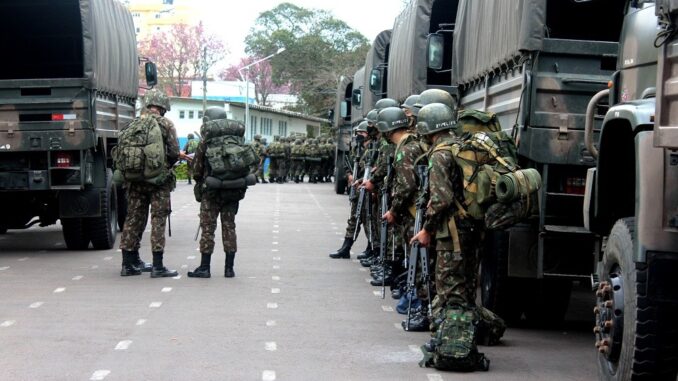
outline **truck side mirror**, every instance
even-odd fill
[[[376,94],[381,93],[382,89],[382,74],[381,70],[375,68],[371,70],[370,77],[369,86],[370,90]]]
[[[341,118],[346,118],[348,115],[348,102],[346,101],[342,101],[340,104],[340,114]]]
[[[362,97],[362,93],[361,89],[354,89],[352,93],[352,104],[358,109],[362,108],[361,107]]]
[[[145,65],[145,74],[147,86],[152,87],[156,85],[157,85],[157,68],[154,62],[146,62]]]
[[[427,62],[430,69],[436,70],[440,70],[443,68],[444,54],[444,36],[441,34],[430,34],[427,39]]]

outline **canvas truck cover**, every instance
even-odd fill
[[[341,105],[344,100],[348,97],[350,101],[351,94],[347,92],[347,88],[352,84],[353,80],[351,77],[341,76],[341,77],[338,83],[335,100],[334,117],[333,122],[334,126],[341,127],[344,123],[344,119],[341,115]]]
[[[0,28],[0,43],[6,55],[0,62],[0,80],[18,81],[22,86],[27,85],[26,81],[40,80],[78,79],[84,81],[83,86],[122,96],[136,97],[138,85],[138,59],[134,25],[130,12],[118,0],[1,0],[0,5],[0,14],[3,18]]]
[[[388,78],[387,82],[389,97],[402,102],[410,95],[420,93],[426,89],[427,79],[427,39],[430,27],[431,11],[435,0],[413,0],[396,19],[393,25],[389,61]]]
[[[453,62],[453,84],[464,84],[480,78],[489,73],[512,61],[520,59],[521,55],[530,51],[539,51],[542,47],[545,27],[546,13],[546,0],[461,0],[459,4],[454,35]]]
[[[365,75],[364,82],[366,85],[363,94],[363,106],[369,110],[373,108],[377,100],[382,98],[382,95],[377,95],[370,90],[369,87],[370,79],[372,70],[382,65],[388,65],[388,60],[389,46],[391,42],[391,30],[384,30],[378,34],[367,53],[365,65]]]
[[[351,125],[354,126],[364,119],[365,114],[370,111],[369,109],[365,110],[365,109],[362,105],[358,105],[352,102],[351,109]],[[365,73],[365,67],[362,67],[356,71],[353,77],[353,90],[354,92],[359,89],[360,89],[363,95],[366,90],[364,85]]]

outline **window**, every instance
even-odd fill
[[[179,117],[180,119],[184,119],[185,117],[185,112],[186,111],[183,110],[179,111]]]
[[[201,119],[203,118],[203,111],[198,111],[198,118]]]
[[[136,33],[139,33],[140,32],[140,28],[138,26],[136,29]]]
[[[192,110],[190,110],[188,114],[188,118],[191,119],[195,118],[194,117],[194,111]]]
[[[278,126],[278,134],[281,136],[287,136],[287,122],[285,121],[279,121]]]
[[[272,119],[268,118],[263,118],[262,116],[261,120],[262,124],[261,125],[261,134],[264,135],[272,135]]]

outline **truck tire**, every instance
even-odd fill
[[[2,224],[0,224],[0,235],[6,234],[8,229],[8,227],[6,225]]]
[[[522,283],[520,279],[508,277],[508,233],[503,231],[496,231],[487,233],[481,263],[480,281],[481,285],[481,299],[483,306],[496,313],[510,325],[514,325],[520,321],[524,308],[524,297]]]
[[[599,270],[600,285],[597,292],[596,321],[596,337],[598,372],[600,380],[675,380],[678,369],[678,348],[676,347],[675,306],[653,303],[646,294],[647,280],[647,264],[634,262],[634,245],[635,217],[617,220],[611,231]]]
[[[344,169],[344,158],[346,154],[342,151],[337,151],[335,163],[335,169],[334,173],[335,183],[335,190],[336,194],[345,194],[347,186],[347,180]]]
[[[62,218],[61,223],[63,230],[63,236],[66,246],[70,250],[84,250],[88,248],[90,240],[85,229],[83,219],[79,218]]]
[[[103,192],[100,193],[101,211],[101,216],[88,219],[86,228],[95,250],[107,250],[113,248],[116,238],[118,225],[117,218],[117,196],[116,187],[112,181],[112,172],[107,169],[107,185]]]
[[[117,202],[117,220],[119,231],[123,230],[124,225],[127,215],[127,199],[125,189],[121,186],[116,186]]]

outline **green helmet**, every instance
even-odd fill
[[[447,106],[452,109],[456,108],[455,107],[455,102],[453,97],[447,92],[443,90],[437,89],[430,89],[423,91],[420,95],[419,100],[414,106],[420,109],[424,106],[433,103],[441,103]]]
[[[377,126],[378,130],[383,133],[393,131],[399,129],[409,127],[408,119],[403,110],[398,107],[387,107],[379,112]]]
[[[365,120],[363,120],[359,125],[354,128],[355,133],[360,132],[367,132],[368,124],[369,123]]]
[[[267,145],[267,139],[265,138],[261,138],[261,143],[265,145],[266,143]]]
[[[441,131],[456,128],[455,115],[454,111],[451,108],[444,104],[438,103],[433,103],[424,106],[419,111],[418,118],[418,122],[416,126],[417,133],[421,135],[429,135]]]
[[[261,141],[262,138],[261,135],[257,134],[258,135],[255,135],[253,139],[256,141]]]
[[[327,144],[334,144],[334,140],[332,138],[328,138],[326,141]]]
[[[401,108],[407,109],[413,112],[414,113],[416,112],[414,106],[418,103],[420,99],[420,95],[416,94],[413,94],[406,98],[406,99],[401,106]]]
[[[187,136],[187,139],[190,140],[194,139],[194,135],[193,133],[189,133]]]
[[[302,143],[301,139],[296,139],[294,142],[295,145],[301,145]]]
[[[155,89],[150,89],[152,90],[147,91],[144,97],[144,102],[147,108],[150,106],[156,106],[161,108],[166,111],[170,111],[171,109],[170,103],[169,99],[165,93],[159,90]]]
[[[276,135],[273,137],[275,142],[279,141],[280,137],[279,135]]]
[[[375,109],[379,110],[379,111],[384,109],[388,107],[400,107],[399,103],[395,100],[390,98],[385,98],[378,100],[375,104]]]
[[[214,120],[225,119],[227,119],[227,114],[225,110],[221,107],[214,106],[206,109],[203,120],[206,122]]]
[[[369,124],[373,124],[377,123],[377,122],[379,111],[378,109],[374,109],[367,113],[367,114],[365,118],[368,123]]]

